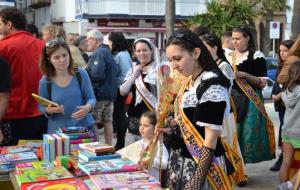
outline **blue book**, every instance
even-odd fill
[[[110,154],[95,156],[94,154],[84,151],[80,151],[79,153],[79,157],[81,160],[89,162],[89,161],[106,160],[121,158],[121,155],[116,153],[114,154]]]

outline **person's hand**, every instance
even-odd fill
[[[134,66],[133,70],[132,75],[134,78],[135,80],[141,73],[142,68],[141,64]]]
[[[45,108],[45,111],[46,113],[51,115],[51,114],[55,113],[60,114],[64,114],[64,109],[63,105],[61,105],[57,107],[53,107],[49,106]]]
[[[90,104],[86,104],[88,105],[81,106],[77,106],[78,111],[74,112],[71,116],[73,119],[77,120],[81,120],[83,118],[91,111],[92,107]]]
[[[235,78],[238,79],[245,79],[247,77],[247,73],[242,71],[236,71],[235,74]]]

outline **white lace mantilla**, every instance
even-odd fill
[[[226,102],[226,106],[224,114],[224,118],[228,116],[230,112],[230,105],[228,93],[227,89],[220,85],[213,85],[208,88],[203,94],[200,100],[197,99],[196,90],[201,81],[204,80],[211,78],[216,77],[216,74],[211,72],[204,72],[195,80],[192,86],[184,93],[183,98],[181,105],[182,108],[194,108],[197,106],[198,102],[199,104],[204,103],[208,101],[215,102],[220,102],[224,101]],[[195,123],[200,126],[205,126],[215,130],[222,130],[222,125],[218,125],[199,122]]]

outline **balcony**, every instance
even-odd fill
[[[51,5],[51,0],[31,0],[31,4],[30,7],[34,9],[42,8],[43,7],[47,7]]]

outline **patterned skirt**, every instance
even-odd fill
[[[180,190],[184,189],[185,185],[192,177],[197,167],[197,165],[194,161],[194,160],[190,158],[186,158],[181,156],[181,150],[179,149],[175,150],[171,149],[168,166],[168,187],[172,190]],[[211,186],[210,185],[207,179],[201,189],[204,190],[212,190]],[[222,164],[220,165],[226,170],[225,162],[223,157],[217,157],[218,162]]]

